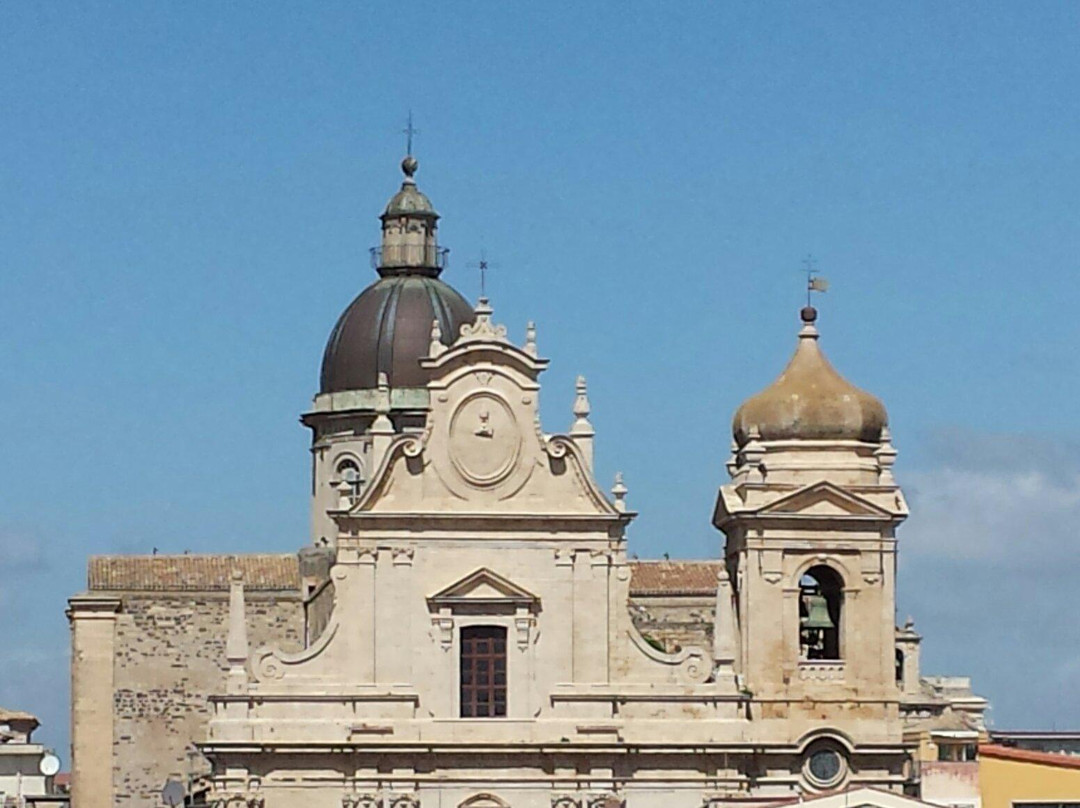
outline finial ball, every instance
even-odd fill
[[[800,314],[801,320],[805,323],[812,323],[816,321],[817,317],[817,310],[811,306],[806,306],[801,309]]]
[[[418,161],[412,155],[408,155],[403,160],[401,164],[402,171],[406,176],[411,178],[415,173],[418,168]]]

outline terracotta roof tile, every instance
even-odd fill
[[[983,757],[995,758],[1020,762],[1027,762],[1059,767],[1080,769],[1080,756],[1065,754],[1020,749],[993,744],[983,744],[978,746],[978,754]]]
[[[245,589],[251,591],[300,590],[300,579],[297,555],[293,554],[193,555],[94,556],[89,559],[88,586],[91,591],[205,591],[228,590],[231,571],[237,567],[243,572]]]
[[[630,561],[631,575],[630,592],[631,596],[654,595],[713,595],[716,591],[716,581],[721,561],[716,561]]]

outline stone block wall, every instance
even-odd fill
[[[158,808],[164,783],[171,778],[187,784],[209,770],[192,743],[205,737],[210,714],[208,697],[225,692],[230,575],[237,569],[243,574],[250,649],[269,643],[290,651],[304,647],[306,591],[319,586],[314,576],[301,577],[297,554],[254,554],[250,555],[102,556],[89,559],[88,592],[69,599],[73,646],[72,685],[73,690],[72,743],[75,805],[79,808]]]
[[[633,623],[646,638],[657,643],[665,652],[672,653],[686,647],[697,646],[711,652],[713,640],[715,612],[715,595],[678,595],[674,596],[636,595],[631,598],[629,609]]]
[[[162,786],[169,777],[187,783],[190,777],[205,773],[209,768],[192,747],[192,741],[203,738],[209,717],[208,696],[224,692],[227,670],[225,652],[228,618],[228,592],[135,594],[123,597],[116,623],[113,704],[114,805],[147,808],[159,806]],[[249,639],[252,649],[271,642],[293,651],[303,645],[304,625],[303,607],[299,593],[254,592],[246,596]]]

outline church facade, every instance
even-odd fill
[[[212,805],[268,808],[631,808],[755,805],[858,786],[918,796],[921,785],[918,752],[925,733],[936,725],[979,734],[986,703],[955,682],[922,678],[919,671],[919,635],[895,622],[897,530],[909,511],[891,468],[896,458],[882,402],[845,381],[820,348],[814,308],[803,308],[795,352],[786,369],[768,389],[745,401],[735,416],[728,480],[719,487],[712,518],[724,551],[711,562],[638,562],[627,557],[626,534],[633,517],[621,478],[605,491],[592,472],[595,440],[585,379],[578,379],[569,427],[563,434],[544,431],[537,414],[542,374],[547,365],[531,323],[513,340],[485,298],[473,306],[439,278],[447,256],[437,239],[438,214],[415,182],[412,156],[401,165],[406,174],[382,215],[382,245],[372,252],[379,276],[346,310],[334,328],[322,361],[320,390],[302,421],[313,433],[312,544],[291,561],[288,557],[99,558],[91,561],[90,591],[71,599],[75,806],[152,805],[145,796],[157,784],[176,778]],[[166,732],[145,741],[159,750],[140,757],[142,734],[157,735],[161,715],[175,714]]]

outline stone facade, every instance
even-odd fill
[[[192,742],[205,736],[211,715],[208,695],[223,690],[228,676],[224,627],[228,622],[229,570],[244,570],[251,583],[245,587],[247,631],[251,644],[301,648],[306,637],[316,638],[323,632],[332,609],[334,590],[323,554],[306,551],[299,555],[139,556],[91,558],[88,593],[71,599],[72,628],[78,632],[78,659],[73,671],[79,688],[76,761],[83,804],[92,804],[89,791],[104,797],[98,804],[156,808],[164,782],[174,778],[197,791],[211,767]],[[715,593],[701,582],[716,573],[713,562],[631,562],[632,611],[652,614],[644,630],[669,649],[708,636],[710,623],[694,618],[709,610]],[[95,720],[82,708],[88,701],[93,708],[107,704]],[[101,744],[95,726],[111,734],[112,744]]]
[[[763,804],[852,786],[912,794],[920,791],[919,751],[935,726],[979,733],[985,704],[961,680],[921,676],[915,627],[894,625],[897,529],[907,516],[883,404],[840,377],[819,350],[815,310],[805,308],[794,358],[777,381],[736,413],[733,448],[713,511],[718,557],[702,562],[637,562],[627,556],[627,530],[634,517],[621,476],[607,495],[594,477],[595,435],[585,379],[577,379],[565,432],[546,432],[539,420],[540,378],[547,366],[532,322],[516,343],[483,297],[466,317],[458,294],[439,280],[443,253],[434,242],[436,213],[415,185],[416,160],[405,160],[406,182],[384,212],[380,278],[358,297],[334,329],[324,357],[321,390],[302,422],[312,430],[312,544],[296,556],[110,558],[91,561],[90,593],[73,598],[73,754],[77,808],[151,805],[164,779],[204,773],[187,756],[196,747],[209,763],[206,800],[218,808],[507,808],[666,808]]]

